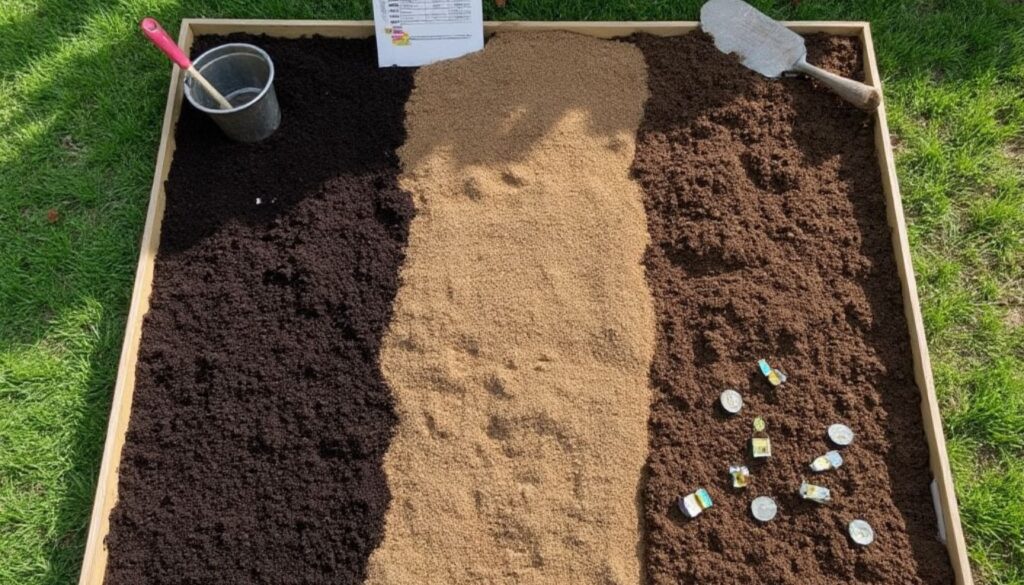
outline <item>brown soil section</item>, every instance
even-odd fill
[[[199,49],[232,40],[251,42],[265,48],[277,64],[276,88],[283,112],[282,125],[273,137],[255,146],[229,143],[208,119],[185,106],[177,130],[177,151],[166,187],[167,201],[150,309],[144,324],[130,426],[120,466],[120,499],[110,519],[108,585],[158,583],[361,583],[369,554],[381,538],[389,494],[381,466],[395,420],[390,395],[379,370],[378,351],[390,314],[412,210],[411,198],[397,186],[398,162],[395,151],[404,139],[403,107],[411,88],[411,70],[377,68],[373,40],[282,40],[234,36],[199,39]]]
[[[649,66],[651,93],[638,139],[635,172],[644,190],[652,243],[646,258],[647,276],[655,301],[659,335],[651,377],[654,393],[650,426],[649,478],[644,493],[647,568],[652,584],[702,583],[706,584],[951,583],[949,556],[936,538],[936,522],[929,493],[930,472],[906,327],[874,147],[872,119],[804,79],[766,80],[718,52],[707,36],[697,33],[678,38],[636,37]],[[846,76],[861,70],[858,46],[851,40],[817,37],[810,42],[810,61]],[[847,422],[858,435],[841,469],[812,478],[807,464],[829,449],[824,430],[832,422]],[[775,456],[758,466],[745,455],[753,416],[765,416]],[[702,486],[709,490],[716,506],[693,521],[682,518],[675,498]],[[775,521],[761,526],[749,516],[749,502],[757,495],[775,495],[781,509]],[[836,502],[825,507],[799,500],[797,488],[804,477],[831,488]],[[737,387],[747,400],[742,415],[727,419],[714,407],[721,389]],[[846,538],[847,522],[860,516],[876,529],[876,543],[861,550]],[[773,391],[755,369],[760,356],[790,372],[790,382]],[[727,466],[745,461],[753,470],[752,486],[735,492],[728,483]]]
[[[638,489],[647,447],[648,375],[654,342],[654,318],[641,264],[648,241],[640,190],[628,177],[647,89],[643,58],[635,46],[563,33],[497,35],[480,54],[420,69],[407,109],[408,140],[401,150],[403,187],[413,193],[417,206],[394,317],[382,354],[383,372],[393,388],[400,422],[384,463],[393,497],[384,541],[371,559],[369,584],[636,584],[640,579]]]

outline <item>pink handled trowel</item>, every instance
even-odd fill
[[[223,109],[232,109],[232,105],[193,65],[190,59],[177,45],[155,19],[148,17],[140,21],[140,27],[144,35],[159,49],[175,63],[195,79],[218,104]]]

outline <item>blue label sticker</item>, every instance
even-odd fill
[[[712,507],[712,501],[708,492],[703,488],[699,488],[695,493],[696,496],[702,508],[705,509]]]

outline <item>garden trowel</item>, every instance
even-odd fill
[[[803,38],[741,0],[708,0],[701,9],[701,28],[713,37],[717,48],[727,54],[734,53],[739,56],[743,65],[767,77],[775,78],[787,71],[800,72],[814,77],[848,102],[864,110],[874,110],[880,104],[881,96],[877,88],[839,76],[807,63],[805,42]]]

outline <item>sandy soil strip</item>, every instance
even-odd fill
[[[369,584],[484,583],[637,583],[640,576],[638,486],[647,449],[648,377],[654,342],[654,317],[641,263],[648,240],[640,190],[628,175],[647,90],[645,64],[637,47],[564,33],[499,35],[475,56],[420,69],[407,110],[408,140],[401,150],[403,187],[413,194],[417,206],[393,320],[382,351],[382,371],[394,391],[400,423],[384,464],[393,497],[383,542],[370,559]]]

